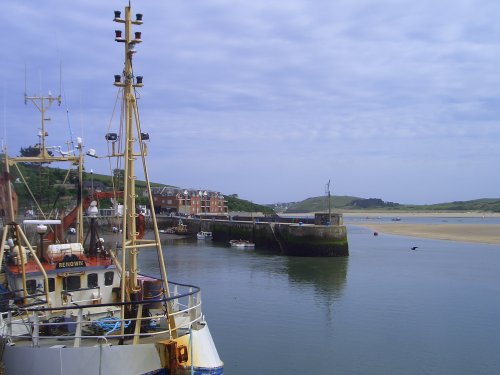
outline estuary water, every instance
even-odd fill
[[[225,373],[231,375],[264,374],[500,374],[500,246],[471,244],[386,235],[373,236],[371,230],[348,224],[350,256],[345,258],[298,258],[278,256],[261,249],[251,250],[237,250],[221,244],[191,240],[166,240],[164,249],[170,281],[193,284],[202,287],[203,309],[219,353],[225,364]],[[142,252],[141,257],[141,272],[156,274],[160,271],[153,265],[153,252]],[[417,250],[410,250],[410,246],[418,246]]]

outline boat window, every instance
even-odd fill
[[[96,273],[89,273],[87,277],[87,287],[89,288],[93,288],[98,286],[98,274]]]
[[[76,275],[78,276],[68,276],[64,278],[63,279],[63,290],[68,291],[72,291],[80,289],[81,286],[80,281],[80,275]]]
[[[35,294],[36,290],[37,283],[36,280],[32,279],[28,280],[26,280],[26,285],[27,293],[30,294]]]
[[[55,279],[53,278],[48,278],[49,293],[50,292],[51,292],[55,291]]]
[[[108,286],[112,285],[113,283],[114,272],[110,271],[109,271],[105,273],[105,285]]]

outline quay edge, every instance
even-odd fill
[[[226,243],[233,239],[240,239],[252,241],[258,247],[274,250],[281,255],[309,257],[333,257],[349,255],[347,229],[343,222],[341,214],[332,214],[331,225],[324,224],[324,217],[315,217],[315,224],[287,223],[260,220],[244,221],[192,218],[187,219],[183,218],[183,223],[187,225],[190,234],[194,234],[201,230],[212,232],[214,241]],[[176,225],[179,219],[174,217],[159,217],[159,221],[167,227]]]

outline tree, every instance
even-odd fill
[[[29,146],[25,148],[22,148],[21,146],[20,152],[20,156],[23,157],[34,157],[39,156],[40,152],[39,144],[34,146]]]
[[[29,146],[25,148],[21,147],[20,152],[20,156],[23,157],[36,157],[40,155],[40,145],[38,144],[33,145],[35,146]],[[22,163],[28,166],[31,165],[37,165],[46,164],[44,163]],[[50,156],[52,156],[53,155],[52,151],[47,151]]]

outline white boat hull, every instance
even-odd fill
[[[73,374],[86,375],[107,374],[111,375],[126,374],[143,374],[162,368],[154,344],[143,344],[141,345],[119,345],[115,346],[105,345],[100,345],[92,347],[81,347],[77,348],[69,347],[28,347],[6,346],[3,358],[6,374],[38,374],[42,375],[59,374]]]
[[[67,347],[64,341],[60,341],[60,344],[49,347],[35,347],[29,346],[7,345],[4,350],[3,359],[6,374],[41,375],[66,374],[93,375],[99,374],[114,375],[136,375],[152,373],[166,373],[162,368],[160,358],[154,343],[131,345],[122,345],[98,344],[86,347],[71,347],[72,340],[68,340]],[[192,350],[194,354],[191,357],[191,344],[189,340],[189,336],[184,339],[188,345],[190,358],[193,358],[193,374],[205,374],[216,375],[223,374],[223,363],[220,359],[211,335],[207,325],[200,329],[192,331]],[[191,374],[191,366],[185,368],[187,374]]]
[[[200,240],[211,240],[212,238],[212,232],[206,232],[202,231],[197,233],[197,239]]]

